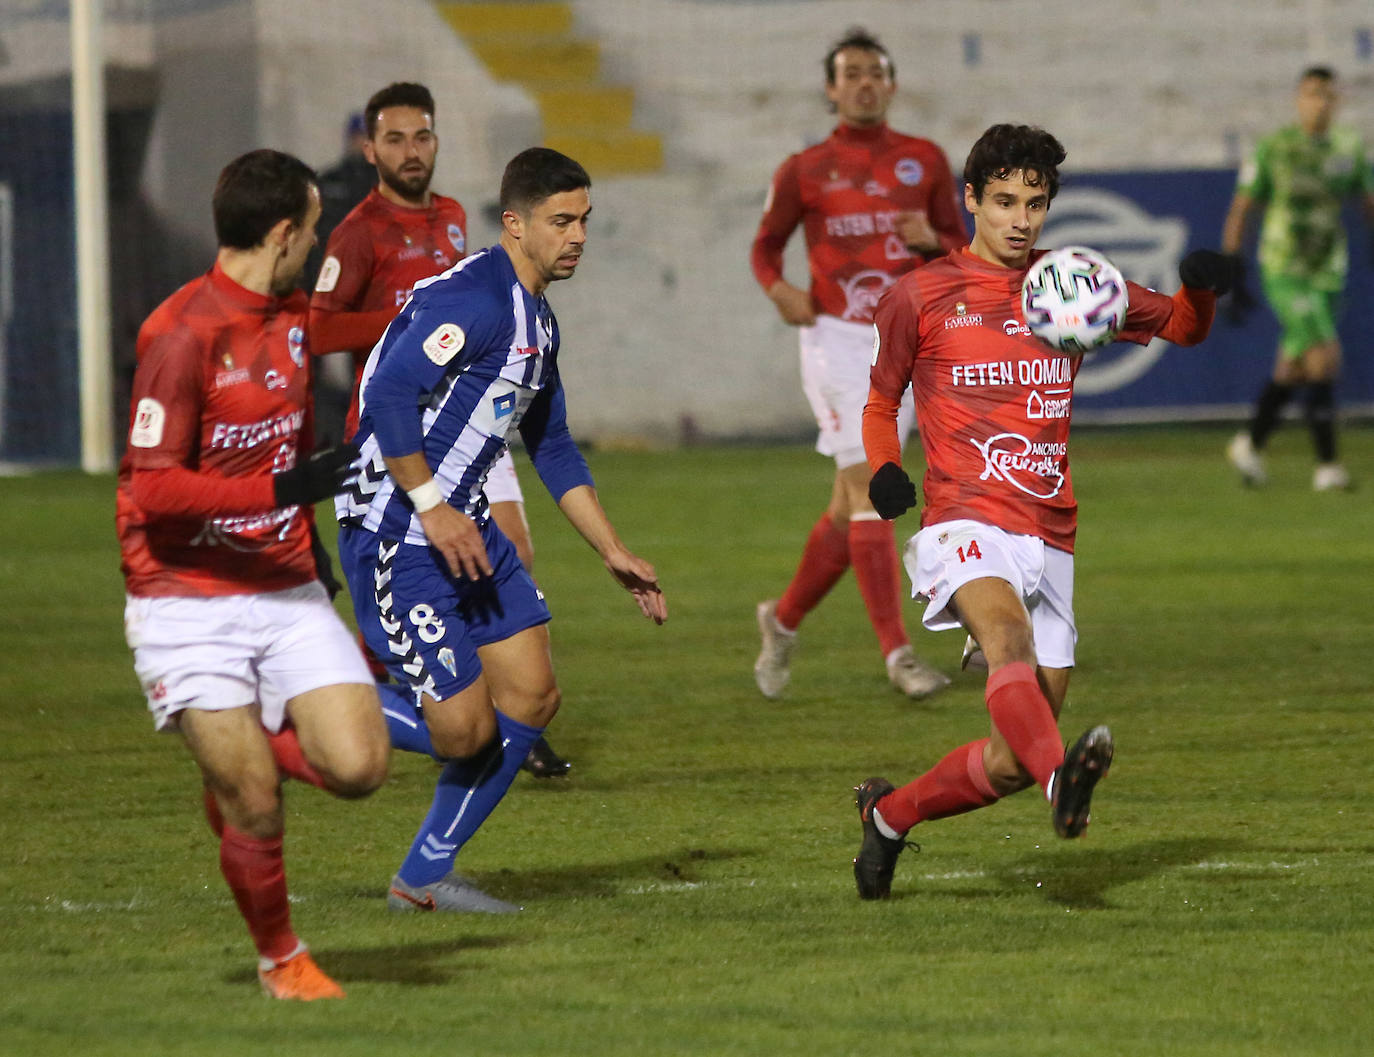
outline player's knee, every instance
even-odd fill
[[[472,757],[483,750],[496,736],[497,729],[494,712],[489,708],[480,714],[463,716],[452,722],[430,722],[430,732],[436,755],[448,759],[464,759]]]
[[[266,840],[280,836],[283,830],[283,816],[279,785],[267,782],[241,782],[231,787],[219,786],[214,787],[220,811],[226,824],[254,838]]]
[[[328,778],[331,792],[344,799],[356,799],[368,796],[385,782],[389,755],[389,742],[369,739],[356,746],[332,767]]]

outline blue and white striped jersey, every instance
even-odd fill
[[[361,418],[354,440],[361,449],[363,470],[353,488],[335,498],[337,520],[394,540],[423,546],[428,543],[408,496],[389,477],[383,459],[422,451],[445,500],[480,523],[489,517],[483,485],[490,468],[505,448],[512,429],[518,428],[535,469],[556,501],[572,487],[593,482],[585,462],[568,431],[563,393],[557,369],[558,327],[546,298],[530,294],[519,282],[507,252],[498,245],[469,256],[447,271],[420,282],[369,356],[361,380]]]

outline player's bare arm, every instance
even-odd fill
[[[561,510],[580,535],[595,549],[610,573],[631,594],[643,615],[660,625],[667,619],[667,606],[653,566],[628,550],[619,538],[600,503],[594,487],[580,485],[568,490],[558,501]]]
[[[427,538],[444,558],[453,574],[475,580],[491,574],[493,570],[480,533],[472,520],[440,498],[438,503],[425,509],[423,501],[417,506],[420,522]],[[430,469],[422,453],[417,452],[397,457],[384,457],[389,472],[396,484],[415,499],[414,492],[430,484],[438,492]]]
[[[1244,193],[1237,193],[1233,198],[1223,225],[1221,241],[1221,252],[1235,255],[1241,251],[1250,217],[1255,207],[1255,199]]]

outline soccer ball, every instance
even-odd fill
[[[1029,270],[1022,286],[1021,301],[1025,322],[1034,335],[1049,346],[1068,353],[1082,353],[1113,341],[1124,323],[1128,307],[1128,290],[1122,274],[1105,256],[1087,247],[1071,246],[1051,251],[1041,256]]]

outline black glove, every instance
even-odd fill
[[[869,497],[875,509],[884,520],[892,520],[917,504],[917,496],[915,486],[901,466],[895,462],[887,462],[881,466],[871,479],[868,491]]]
[[[1194,250],[1180,261],[1178,270],[1181,281],[1186,286],[1210,290],[1220,295],[1228,293],[1243,276],[1243,265],[1238,255],[1221,253],[1209,250]]]
[[[317,526],[312,523],[310,532],[311,536],[311,548],[317,571],[317,578],[326,590],[331,601],[341,592],[342,586],[335,577],[331,558],[320,537]]]
[[[336,494],[355,478],[357,472],[352,464],[360,456],[360,450],[354,445],[345,443],[332,447],[325,447],[315,452],[304,462],[274,476],[274,501],[276,509],[294,505],[312,506],[318,501]]]

